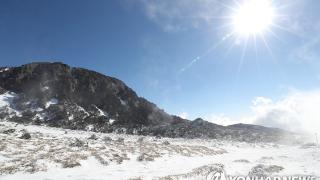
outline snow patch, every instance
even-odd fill
[[[86,115],[87,116],[91,115],[82,107],[78,105],[75,106],[77,106],[77,110],[80,111],[84,112]]]
[[[74,120],[74,115],[72,113],[68,118],[68,120]]]
[[[57,104],[58,104],[58,100],[55,98],[50,99],[46,104],[45,107],[48,108],[52,105]]]
[[[10,92],[7,92],[1,95],[0,96],[0,107],[10,106],[10,105],[15,97],[18,96],[14,93]]]
[[[0,154],[0,163],[3,162],[4,162],[10,158],[8,158]]]
[[[46,91],[50,89],[48,86],[45,86],[41,88],[42,91]]]
[[[108,117],[108,113],[102,110],[96,106],[95,106],[99,113],[99,116],[103,116]]]
[[[46,118],[46,113],[38,113],[35,115],[35,119],[37,119],[37,118],[41,120],[44,120],[45,116]]]
[[[33,112],[40,112],[44,110],[45,109],[38,107],[34,106],[29,109]]]
[[[12,103],[15,97],[16,98],[18,95],[12,92],[7,92],[1,95],[0,96],[0,108],[8,113],[9,113],[9,117],[11,118],[15,115],[19,117],[22,117],[22,115],[20,111],[18,111],[12,107]]]
[[[88,127],[87,125],[85,129],[88,131],[92,131],[94,128],[94,126],[92,125],[88,125]]]
[[[115,121],[114,119],[109,119],[109,123],[112,125]]]
[[[296,146],[277,145],[270,143],[252,143],[199,139],[185,139],[179,138],[173,139],[167,138],[157,139],[147,136],[138,136],[112,133],[108,134],[71,130],[40,126],[18,124],[4,121],[0,121],[0,131],[6,129],[16,129],[16,132],[26,129],[32,136],[32,141],[25,141],[18,149],[17,146],[21,141],[16,134],[4,134],[0,133],[0,138],[5,140],[1,143],[6,143],[7,147],[4,151],[0,151],[0,164],[8,165],[14,158],[16,163],[24,161],[25,153],[30,153],[31,157],[37,157],[37,161],[35,162],[39,167],[43,167],[47,166],[48,171],[43,171],[31,173],[26,173],[19,171],[14,174],[6,174],[0,177],[1,180],[11,180],[24,179],[41,180],[45,179],[56,180],[64,179],[73,180],[95,180],[110,179],[114,180],[135,179],[151,180],[172,175],[185,175],[191,172],[196,168],[212,164],[223,164],[227,175],[247,175],[250,170],[259,164],[272,165],[277,165],[285,168],[274,176],[283,176],[299,174],[313,175],[319,177],[320,157],[319,147],[301,148],[300,145]],[[56,147],[56,151],[61,151],[58,156],[58,160],[63,160],[64,156],[69,157],[73,154],[84,155],[85,159],[77,161],[82,165],[71,168],[62,168],[47,158],[52,156],[41,156],[47,154],[49,150]],[[125,152],[127,159],[120,163],[109,161],[107,166],[102,164],[98,157],[89,153],[94,150],[101,158],[105,152],[109,158],[121,156]],[[90,148],[76,148],[76,151],[71,153],[68,144],[73,141],[73,138],[77,138],[83,141],[87,141]],[[142,152],[151,155],[152,152],[156,152],[157,157],[152,161],[136,161]],[[94,133],[99,139],[92,141],[85,140]],[[206,153],[210,149],[216,151],[225,149],[226,153]],[[106,144],[102,141],[103,137],[110,137],[112,140]],[[125,144],[119,144],[115,140],[121,138],[125,138]],[[24,166],[18,164],[12,167],[24,169]],[[170,145],[163,145],[163,141],[170,141]],[[34,151],[43,145],[44,149],[40,151]],[[201,177],[197,178],[186,176],[190,179],[206,179]],[[144,138],[143,142],[136,141],[142,137]],[[50,151],[50,155],[57,153]],[[22,153],[20,155],[12,152],[17,152]],[[45,157],[40,160],[38,157]]]
[[[0,70],[0,73],[5,72],[10,70],[10,68],[7,68]]]
[[[127,102],[120,98],[119,98],[121,105],[126,106],[127,106]]]

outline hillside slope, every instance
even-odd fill
[[[199,138],[230,139],[244,141],[277,141],[282,140],[284,136],[291,136],[290,133],[278,129],[249,125],[244,125],[222,126],[205,121],[199,118],[193,121],[186,120],[179,117],[170,115],[145,99],[140,97],[120,80],[92,71],[81,68],[74,68],[62,63],[33,63],[15,67],[4,67],[0,68],[0,91],[2,102],[0,105],[0,118],[20,123],[41,125],[41,124],[69,129],[88,130],[98,132],[114,132],[132,134],[148,135],[172,137]]]

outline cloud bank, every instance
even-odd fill
[[[274,101],[270,99],[262,97],[259,97],[254,100],[251,109],[253,113],[253,116],[249,118],[254,124],[258,124],[272,127],[276,127],[293,131],[306,131],[310,133],[320,132],[320,90],[314,90],[316,91],[295,92],[288,95],[284,98],[278,101]]]
[[[314,90],[312,91],[298,91],[292,92],[287,95],[281,99],[276,101],[266,97],[256,97],[252,102],[249,115],[237,119],[231,118],[223,114],[207,116],[206,119],[211,122],[223,125],[229,125],[239,123],[245,123],[254,124],[284,129],[295,132],[320,133],[320,90]]]

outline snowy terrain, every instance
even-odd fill
[[[108,134],[67,130],[41,126],[25,125],[4,121],[0,121],[0,180],[30,179],[35,180],[52,180],[75,179],[89,180],[110,179],[114,180],[139,179],[205,179],[206,175],[216,168],[223,168],[228,175],[245,175],[255,173],[254,169],[264,167],[270,169],[264,173],[271,175],[307,175],[320,176],[320,148],[312,144],[290,146],[260,143],[256,144],[212,140],[190,139],[174,139],[136,136],[132,135]],[[30,137],[25,134],[30,134]]]

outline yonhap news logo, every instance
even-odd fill
[[[207,176],[206,180],[228,180],[227,176],[225,172],[226,171],[221,170],[220,171],[210,172]]]
[[[207,175],[206,180],[320,180],[320,178],[318,178],[314,176],[260,176],[262,177],[256,176],[229,176],[225,173],[226,172],[222,170],[220,171],[211,172]]]

